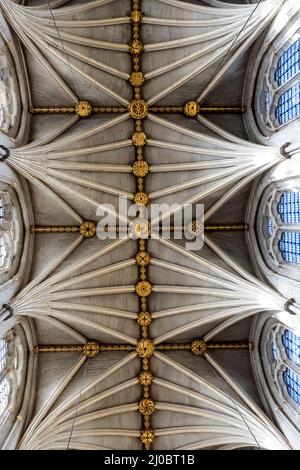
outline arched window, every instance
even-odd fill
[[[0,196],[0,219],[3,219],[5,215],[4,203],[2,198]]]
[[[300,223],[300,192],[285,192],[281,195],[279,203],[277,207],[277,210],[281,217],[282,222],[287,223]]]
[[[10,387],[9,381],[7,377],[7,371],[6,366],[8,349],[8,345],[5,339],[1,339],[0,342],[0,418],[3,413],[7,407],[9,397]]]
[[[300,179],[291,180],[291,178],[278,183],[273,183],[266,188],[261,198],[257,215],[257,233],[262,255],[268,267],[274,272],[278,272],[279,269],[285,269],[284,274],[288,277],[297,278],[297,274],[295,271],[295,265],[300,265]]]
[[[7,408],[10,391],[10,387],[9,382],[5,377],[0,383],[0,417],[6,409]]]
[[[296,75],[300,69],[300,39],[298,39],[288,47],[281,55],[278,60],[277,65],[275,72],[275,80],[279,86],[283,85]]]
[[[299,405],[300,405],[300,376],[298,375],[293,371],[289,368],[288,368],[284,371],[283,376],[283,380],[286,385],[287,391],[290,397]]]
[[[6,246],[5,238],[4,235],[0,235],[0,268],[2,268],[4,266],[7,253]]]
[[[279,97],[277,106],[275,110],[275,116],[279,124],[282,125],[287,123],[293,120],[300,115],[300,83],[297,83],[292,87],[282,93]]]
[[[286,353],[288,358],[290,359],[296,364],[300,366],[300,337],[297,336],[289,330],[287,329],[286,328],[282,336],[282,342],[285,348]]]
[[[6,356],[8,348],[7,343],[5,339],[1,339],[0,342],[0,373],[5,369],[6,361]]]
[[[279,394],[285,400],[294,406],[300,405],[300,338],[291,331],[279,323],[275,324],[270,332],[269,341],[269,349],[271,345],[271,357],[270,355],[272,366],[271,370],[273,375],[273,383],[276,384]]]
[[[286,35],[282,35],[277,38],[266,52],[259,71],[257,83],[260,84],[257,88],[255,103],[255,112],[257,123],[263,134],[268,135],[300,117],[300,46],[299,31],[295,31],[289,39]]]
[[[4,268],[7,269],[11,261],[13,254],[12,252],[14,241],[13,217],[11,209],[11,202],[9,193],[6,191],[2,191],[0,194],[0,270]]]
[[[283,259],[285,262],[289,263],[300,264],[300,232],[292,232],[284,231],[281,236],[279,243],[279,249]]]
[[[297,337],[293,329],[288,327],[280,322],[275,315],[271,317],[267,314],[263,314],[256,317],[254,326],[252,339],[258,346],[253,350],[251,359],[255,376],[259,385],[258,389],[267,412],[284,434],[293,448],[299,448],[300,426],[300,337]]]

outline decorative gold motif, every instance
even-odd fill
[[[69,114],[74,113],[75,110],[74,107],[58,106],[43,107],[39,106],[40,107],[29,107],[29,112],[33,114]]]
[[[147,205],[148,201],[148,197],[147,193],[140,191],[141,192],[137,192],[134,196],[134,200],[135,204],[140,205]]]
[[[151,284],[147,281],[141,281],[137,283],[136,288],[136,292],[138,296],[143,297],[147,297],[151,294],[152,290],[152,288]]]
[[[100,347],[100,351],[131,351],[135,350],[135,347],[133,345],[125,344],[115,344],[111,345],[107,344],[101,344]]]
[[[146,220],[139,220],[134,223],[133,231],[136,238],[141,239],[145,239],[149,238],[151,230],[151,228],[150,223]]]
[[[247,107],[244,105],[243,105],[239,107],[233,107],[225,106],[219,107],[221,106],[209,107],[204,107],[200,106],[199,113],[235,113],[242,114],[246,112],[247,111]]]
[[[137,321],[140,326],[148,326],[150,325],[152,320],[152,316],[151,313],[147,312],[140,312],[137,317]]]
[[[146,117],[148,113],[148,105],[146,101],[139,99],[135,99],[130,102],[128,106],[128,110],[130,115],[133,119],[142,119]]]
[[[122,113],[127,111],[127,108],[123,107],[113,106],[103,106],[99,107],[93,107],[93,114],[100,114],[117,113]]]
[[[148,109],[153,113],[180,113],[184,112],[184,107],[182,106],[152,106]]]
[[[92,112],[93,109],[91,104],[87,101],[83,100],[78,102],[75,107],[75,113],[79,116],[85,118],[90,116]]]
[[[92,340],[83,345],[83,352],[86,357],[91,358],[95,357],[100,351],[100,347],[98,343],[96,341]]]
[[[183,350],[190,350],[191,348],[191,347],[190,343],[171,343],[167,344],[160,344],[157,346],[156,347],[157,350],[174,350],[178,351]]]
[[[150,255],[148,252],[144,251],[139,251],[137,255],[136,256],[136,261],[139,266],[145,266],[149,264],[150,262]]]
[[[137,354],[142,358],[147,358],[151,357],[154,352],[155,348],[153,343],[152,340],[151,340],[147,338],[143,338],[138,341],[136,349]]]
[[[144,429],[141,431],[140,438],[141,442],[146,446],[148,446],[153,443],[155,436],[154,430],[150,428],[148,429]]]
[[[200,110],[200,106],[198,102],[194,101],[187,101],[184,106],[184,114],[189,117],[195,117],[199,114]]]
[[[218,350],[245,350],[243,349],[251,350],[251,345],[253,345],[253,343],[247,342],[228,342],[210,343],[210,342],[206,344],[207,349]]]
[[[79,232],[80,228],[77,226],[31,226],[30,229],[31,233],[74,233]]]
[[[207,349],[205,341],[201,340],[194,340],[191,344],[191,350],[193,354],[198,355],[203,355],[206,353],[206,349]]]
[[[130,47],[130,51],[132,55],[140,55],[143,50],[143,45],[141,41],[137,39],[135,39],[131,42]]]
[[[146,143],[146,135],[144,132],[140,131],[141,132],[135,132],[132,137],[133,144],[138,147],[141,147],[145,145]]]
[[[87,222],[83,222],[80,226],[80,234],[86,238],[91,238],[95,236],[96,232],[96,226],[94,222],[85,221]]]
[[[138,10],[132,10],[131,13],[131,21],[134,23],[139,23],[141,19],[141,12]]]
[[[142,415],[146,416],[150,416],[155,410],[155,405],[152,399],[142,399],[139,403],[139,410]]]
[[[50,353],[55,352],[53,353],[64,352],[79,352],[83,351],[83,346],[81,345],[40,345],[34,347],[34,352],[35,354],[40,353]]]
[[[134,175],[138,177],[142,177],[146,176],[149,170],[149,167],[147,162],[143,160],[138,160],[140,161],[136,161],[133,166],[133,171]]]
[[[142,85],[143,85],[145,78],[144,80],[144,76],[142,72],[132,72],[132,73],[130,77],[130,82],[133,86],[138,87],[139,87]]]
[[[150,386],[153,380],[153,376],[151,372],[149,371],[142,371],[139,376],[139,380],[141,385],[144,386]]]
[[[131,118],[135,120],[135,131],[132,137],[133,144],[136,148],[135,153],[135,161],[132,167],[132,171],[136,178],[136,193],[134,196],[134,202],[139,205],[139,219],[130,224],[131,228],[138,239],[139,250],[136,256],[136,262],[139,267],[139,282],[135,285],[136,293],[139,297],[140,308],[140,312],[137,316],[137,321],[140,327],[140,339],[137,345],[136,350],[141,359],[141,363],[142,371],[139,377],[142,388],[143,397],[138,406],[140,412],[143,417],[143,428],[141,432],[140,437],[145,449],[149,450],[154,439],[154,432],[151,428],[151,416],[155,409],[155,405],[151,397],[151,393],[150,386],[152,382],[152,375],[149,370],[150,366],[150,358],[154,351],[154,345],[152,341],[149,337],[149,326],[152,320],[152,316],[148,309],[147,297],[152,293],[152,286],[147,280],[147,267],[150,262],[150,255],[147,250],[147,244],[144,239],[149,238],[151,227],[147,219],[145,220],[145,210],[144,206],[148,204],[148,196],[144,189],[144,177],[149,173],[149,167],[143,156],[143,147],[146,143],[146,135],[143,131],[143,119],[148,115],[148,103],[142,99],[142,89],[145,79],[141,69],[141,60],[140,55],[143,49],[140,33],[140,22],[142,17],[141,10],[141,0],[132,0],[132,9],[131,13],[132,29],[131,27],[132,34],[130,47],[130,51],[132,55],[132,72],[130,78],[130,82],[134,88],[134,99],[128,104],[128,111]]]
[[[202,226],[203,227],[200,221],[196,219],[195,218],[192,222],[191,226],[191,230],[193,233],[200,234],[202,230]]]
[[[218,224],[214,225],[205,225],[204,230],[207,231],[246,231],[249,229],[249,225],[247,224],[227,224],[223,225],[221,224]]]

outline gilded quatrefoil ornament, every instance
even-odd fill
[[[146,101],[140,99],[136,99],[132,101],[131,101],[128,106],[128,110],[130,115],[133,119],[142,119],[146,117],[148,113],[148,105]]]
[[[138,341],[136,349],[137,354],[142,358],[149,358],[154,352],[155,348],[153,343],[152,340],[145,338],[143,338]]]

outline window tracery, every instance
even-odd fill
[[[282,336],[282,342],[285,348],[286,353],[289,359],[290,359],[295,362],[299,367],[300,365],[300,337],[296,336],[294,333],[287,329],[286,328]]]
[[[268,343],[271,348],[271,366],[270,368],[273,392],[280,396],[278,400],[290,405],[294,409],[300,405],[300,337],[296,336],[293,332],[280,323],[274,323],[270,333],[270,338]]]
[[[7,360],[8,350],[8,344],[5,339],[1,339],[0,342],[0,420],[2,415],[6,409],[8,404],[10,389],[10,384],[7,376],[8,374]]]
[[[2,191],[0,194],[0,270],[8,270],[11,263],[13,257],[14,245],[14,239],[15,237],[14,232],[13,213],[12,215],[10,196],[7,191]]]
[[[9,382],[6,377],[0,382],[0,417],[6,409],[7,408],[9,396],[10,388]]]
[[[259,211],[260,215],[257,220],[258,237],[262,253],[265,260],[271,269],[276,270],[280,266],[284,265],[291,269],[295,265],[300,264],[300,193],[297,181],[291,181],[287,180],[275,185],[271,185],[266,189],[261,201]]]
[[[288,329],[280,323],[275,323],[271,329],[269,345],[271,346],[271,369],[272,382],[276,389],[281,401],[290,405],[295,409],[300,405],[300,337],[296,336],[292,331]]]
[[[274,76],[275,76],[275,80],[278,84],[278,86],[284,85],[287,82],[295,75],[299,72],[300,68],[300,39],[298,39],[293,43],[282,53],[277,62],[277,65]]]
[[[258,83],[263,84],[257,88],[255,111],[258,124],[263,133],[267,135],[280,129],[286,125],[296,120],[300,115],[300,81],[299,77],[300,69],[300,47],[299,30],[288,38],[284,34],[275,40],[266,54],[263,60],[258,77]]]
[[[293,371],[289,368],[288,368],[284,371],[283,376],[283,378],[286,385],[289,396],[299,405],[300,405],[300,376],[298,375]]]

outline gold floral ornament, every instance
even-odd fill
[[[184,108],[184,114],[188,117],[195,117],[199,114],[200,110],[200,106],[198,102],[194,101],[189,101],[185,103]]]
[[[130,82],[133,86],[138,87],[139,87],[143,84],[145,80],[144,76],[142,72],[132,72],[131,76],[130,77]]]
[[[141,281],[137,283],[136,288],[136,292],[138,296],[143,297],[147,297],[151,294],[152,290],[152,288],[151,284],[147,281]]]
[[[206,352],[206,345],[205,341],[201,340],[194,340],[191,344],[191,349],[192,353],[199,356],[200,355],[204,355]]]
[[[136,256],[136,261],[139,266],[147,266],[150,262],[150,255],[148,252],[144,251],[139,251],[137,255]]]
[[[188,230],[191,234],[195,234],[197,235],[201,234],[203,230],[203,226],[199,220],[195,219],[188,225]]]
[[[143,160],[138,160],[140,161],[136,161],[133,166],[133,174],[138,177],[142,177],[146,176],[149,170],[149,167],[147,162]]]
[[[143,50],[143,46],[142,42],[137,39],[135,39],[131,42],[130,47],[130,51],[132,55],[140,55]]]
[[[131,21],[134,23],[139,23],[141,19],[141,12],[138,10],[132,10],[131,13]]]
[[[148,326],[150,325],[152,320],[152,316],[150,312],[140,312],[137,317],[137,321],[140,326]]]
[[[128,110],[130,115],[133,119],[142,119],[146,117],[148,113],[148,105],[146,101],[139,99],[135,99],[130,102],[128,106]]]
[[[151,372],[147,371],[142,371],[139,376],[139,380],[141,385],[144,386],[150,386],[153,380],[153,376]]]
[[[143,338],[138,341],[136,349],[137,354],[142,358],[147,358],[151,357],[154,352],[155,348],[153,342],[149,339]]]
[[[79,116],[85,118],[90,116],[92,112],[92,105],[87,101],[80,101],[76,104],[75,109],[75,113]]]
[[[150,416],[155,410],[155,405],[152,399],[142,399],[139,403],[139,410],[142,415],[146,416]]]
[[[148,429],[144,429],[141,431],[140,438],[141,442],[146,446],[152,444],[154,440],[155,436],[154,430],[150,428]]]
[[[84,353],[86,357],[91,358],[95,357],[100,351],[100,347],[97,341],[88,341],[83,347],[83,353]]]
[[[80,226],[80,234],[86,238],[91,238],[95,236],[96,232],[96,226],[94,222],[85,221],[87,222],[83,222]]]
[[[138,147],[141,147],[145,145],[146,143],[146,135],[144,132],[140,131],[139,132],[135,132],[132,137],[133,144]]]
[[[134,200],[135,204],[140,205],[147,205],[149,199],[147,193],[140,191],[142,192],[137,192],[134,196]]]
[[[139,220],[133,221],[132,227],[134,235],[139,239],[148,239],[150,235],[151,229],[150,223],[146,220],[143,219]]]

